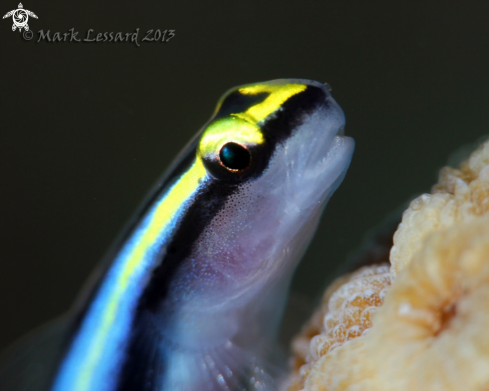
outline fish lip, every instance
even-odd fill
[[[336,133],[336,136],[343,137],[345,136],[345,124],[341,125],[338,129]]]

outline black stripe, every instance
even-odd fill
[[[161,198],[184,173],[188,171],[195,159],[196,147],[199,138],[197,136],[174,161],[145,198],[124,228],[105,255],[101,264],[98,268],[96,276],[92,276],[92,279],[84,291],[81,299],[79,298],[74,311],[72,331],[70,332],[70,336],[74,336],[80,326],[83,319],[88,309],[99,290],[107,271],[109,270],[120,251],[122,247],[134,232],[135,229],[157,200]]]
[[[267,118],[261,128],[267,143],[274,149],[279,144],[291,137],[293,130],[303,123],[304,119],[321,105],[326,106],[328,103],[326,93],[323,89],[313,86],[308,86],[305,90],[291,97],[282,105],[282,109],[271,115]]]
[[[265,144],[255,146],[250,149],[254,163],[253,171],[248,177],[255,179],[260,177],[267,169],[278,146],[283,143],[294,134],[294,131],[303,123],[305,118],[320,106],[326,107],[329,105],[325,91],[320,88],[313,86],[308,86],[305,90],[291,97],[282,105],[282,109],[270,115],[261,126],[261,130],[265,140]]]
[[[135,229],[142,219],[161,196],[188,170],[195,160],[196,149],[201,131],[195,137],[186,147],[182,153],[177,157],[146,197],[144,201],[123,229],[107,252],[95,273],[84,288],[73,309],[73,316],[62,342],[62,353],[55,367],[59,366],[70,348],[71,343],[76,336],[84,318],[90,307],[90,306],[97,295],[107,273],[125,243],[134,232]]]
[[[224,206],[228,198],[237,191],[239,186],[234,184],[226,184],[216,181],[212,181],[197,194],[195,202],[189,207],[168,246],[167,251],[159,266],[155,268],[148,284],[140,298],[138,307],[134,316],[125,361],[122,368],[117,391],[157,390],[159,386],[158,381],[163,376],[167,358],[161,349],[155,349],[161,342],[162,338],[157,328],[151,323],[153,314],[157,312],[163,302],[172,299],[168,296],[170,285],[179,269],[191,253],[193,244],[216,215]],[[160,323],[158,327],[165,327]],[[150,349],[152,354],[147,354]]]

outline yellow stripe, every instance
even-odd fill
[[[258,123],[264,120],[271,114],[280,109],[285,101],[286,101],[291,97],[305,90],[307,86],[303,84],[271,85],[259,85],[261,84],[240,88],[239,92],[245,95],[253,95],[266,92],[271,94],[262,102],[249,108],[244,114],[245,119],[251,120],[250,122]]]
[[[269,94],[263,102],[250,107],[244,113],[233,113],[210,124],[206,129],[199,144],[198,151],[198,156],[210,158],[214,155],[217,155],[224,144],[230,141],[241,143],[246,145],[263,144],[265,140],[260,128],[259,123],[278,110],[282,107],[283,103],[293,96],[305,90],[308,86],[301,84],[273,85],[261,84],[238,88],[240,93],[246,95],[253,95],[265,92]]]
[[[86,358],[84,366],[79,377],[78,390],[86,390],[90,389],[90,375],[98,363],[104,348],[104,342],[107,338],[115,319],[121,303],[120,298],[124,293],[127,288],[131,277],[145,254],[158,238],[165,226],[167,226],[176,215],[183,202],[197,189],[200,181],[207,174],[199,158],[193,165],[173,187],[165,198],[157,207],[153,214],[153,218],[146,229],[140,241],[129,256],[119,276],[104,312],[104,316],[99,327],[97,327],[95,336],[93,337],[89,354]]]
[[[207,156],[208,157],[214,154],[218,154],[223,144],[231,140],[235,142],[246,144],[261,144],[265,141],[259,127],[255,124],[232,115],[232,116],[220,119],[210,124],[207,128],[199,144],[198,151],[198,156],[201,157]]]

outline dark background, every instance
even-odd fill
[[[294,284],[294,291],[313,299],[340,263],[358,246],[365,232],[413,195],[430,189],[440,168],[454,150],[488,133],[489,73],[489,2],[479,1],[218,1],[80,1],[76,2],[25,0],[24,7],[40,17],[28,19],[35,38],[28,42],[11,29],[11,17],[0,22],[1,73],[0,196],[0,349],[36,326],[66,311],[86,278],[153,183],[188,140],[209,117],[219,96],[231,86],[277,78],[309,78],[332,84],[334,96],[346,113],[348,134],[356,139],[356,151],[345,181],[330,202],[317,235],[299,269]],[[36,43],[39,29],[64,32],[73,27],[83,36],[90,27],[97,32],[131,32],[140,27],[140,38],[146,29],[176,29],[176,36],[168,43],[141,43],[140,47],[127,43]],[[1,15],[17,7],[17,0],[1,1]]]

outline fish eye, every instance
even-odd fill
[[[244,146],[233,142],[230,142],[223,145],[219,153],[220,163],[226,168],[231,171],[240,171],[249,168],[251,161],[251,155],[248,149]]]

